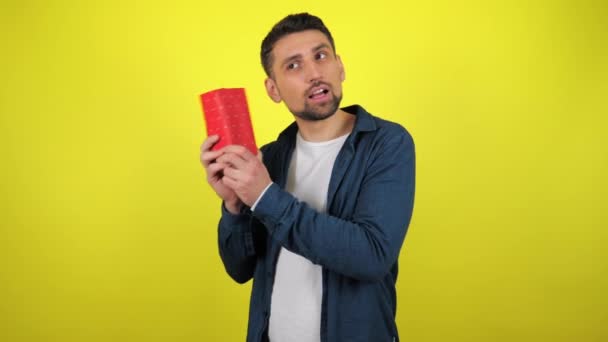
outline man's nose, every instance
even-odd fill
[[[322,76],[321,71],[318,65],[315,64],[317,63],[311,63],[308,69],[308,73],[307,77],[309,82],[314,82],[320,80]]]

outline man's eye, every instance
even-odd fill
[[[327,56],[327,54],[323,52],[321,52],[317,54],[317,59],[325,59]]]
[[[299,63],[293,62],[295,63],[291,63],[287,65],[287,69],[288,69],[292,70],[295,69],[299,67]]]

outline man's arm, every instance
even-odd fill
[[[222,204],[222,216],[219,223],[218,232],[219,253],[224,265],[226,272],[237,282],[243,284],[252,278],[255,270],[256,256],[254,245],[253,233],[251,224],[251,216],[247,214],[232,214]]]
[[[275,184],[270,186],[257,204],[253,215],[263,223],[273,238],[286,248],[309,259],[314,263],[322,265],[335,272],[354,278],[364,280],[377,280],[386,275],[397,260],[410,220],[413,208],[415,172],[415,155],[413,142],[407,131],[399,134],[383,144],[369,165],[358,195],[353,193],[357,198],[356,208],[352,217],[347,220],[319,212],[302,202]],[[226,173],[231,173],[235,184],[228,184],[246,204],[250,197],[246,192],[247,187],[237,174],[247,169],[241,169],[235,173],[227,169]]]
[[[243,283],[252,278],[255,265],[255,252],[253,246],[253,242],[252,233],[250,225],[250,216],[239,213],[243,208],[243,204],[234,191],[225,185],[222,180],[223,176],[223,172],[227,165],[217,161],[222,154],[222,151],[212,151],[211,148],[219,140],[218,136],[210,136],[205,140],[201,146],[201,154],[200,159],[207,175],[207,181],[219,197],[223,200],[222,205],[222,216],[219,223],[218,234],[219,252],[227,272],[236,282]]]

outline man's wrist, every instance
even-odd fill
[[[236,201],[232,202],[224,201],[224,205],[227,211],[232,214],[235,215],[241,214],[240,213],[242,205],[243,204],[239,201]]]

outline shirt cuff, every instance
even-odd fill
[[[270,182],[266,187],[261,193],[254,203],[251,207],[251,208],[252,213],[255,209],[257,205],[266,192],[270,187],[273,183],[274,182]]]

